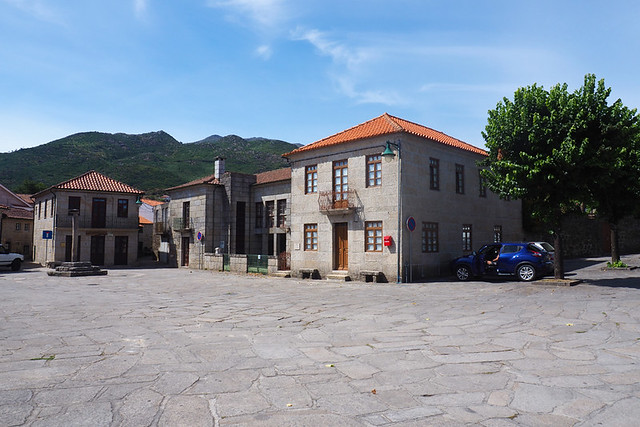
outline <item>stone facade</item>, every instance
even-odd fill
[[[521,202],[501,200],[487,190],[481,194],[477,162],[486,156],[480,153],[449,145],[404,131],[368,137],[359,137],[349,141],[329,144],[324,140],[318,141],[318,148],[297,150],[287,155],[292,165],[291,198],[291,270],[296,276],[316,269],[321,277],[338,274],[358,279],[380,274],[378,278],[393,281],[410,281],[448,273],[451,260],[498,238],[504,241],[523,239]],[[341,196],[348,199],[336,202],[336,179],[336,168],[342,168],[341,174],[348,176],[348,191]],[[430,189],[430,159],[438,160],[438,190]],[[312,192],[307,188],[309,167],[317,173],[317,188]],[[380,155],[388,140],[396,150],[392,159],[382,159]],[[380,172],[380,181],[372,185],[368,182],[370,166]],[[434,232],[427,227],[435,227],[436,243],[430,252],[426,247],[429,234]],[[408,231],[406,222],[409,217],[414,217],[416,227],[413,232]],[[462,176],[462,189],[456,189],[458,168]],[[463,251],[463,227],[466,234],[468,247]],[[382,239],[390,241],[390,246],[380,246]],[[371,156],[376,156],[377,164],[370,165]],[[309,244],[315,234],[317,241]]]
[[[66,261],[72,261],[72,226],[74,216],[77,229],[76,260],[103,266],[124,265],[135,265],[138,257],[139,224],[137,199],[142,194],[135,189],[92,171],[82,176],[50,188],[34,195],[34,261],[43,265],[58,265]],[[98,191],[82,189],[86,178],[94,179],[87,188],[125,189],[120,191]],[[51,239],[43,239],[43,231],[51,231]],[[76,209],[77,215],[70,215]]]
[[[0,242],[8,249],[14,252],[24,255],[25,260],[31,260],[32,256],[33,228],[33,206],[23,198],[0,185]]]

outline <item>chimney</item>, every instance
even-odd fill
[[[220,157],[216,157],[215,159],[214,166],[214,177],[219,180],[224,173],[225,171],[225,162],[224,158]]]

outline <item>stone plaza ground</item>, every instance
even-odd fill
[[[584,280],[572,287],[501,281],[460,283],[446,280],[415,284],[389,284],[287,279],[183,269],[111,269],[107,277],[48,277],[44,268],[28,268],[21,272],[0,271],[0,425],[59,426],[223,426],[246,425],[297,426],[551,425],[556,426],[593,425],[632,426],[640,424],[640,270],[602,271],[606,258],[567,261],[568,277]],[[640,256],[624,257],[632,265],[640,265]]]

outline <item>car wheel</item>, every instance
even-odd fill
[[[534,267],[532,265],[528,264],[521,264],[517,269],[516,274],[518,278],[522,281],[532,281],[535,279],[536,275],[536,271]]]
[[[18,259],[16,259],[12,262],[11,267],[12,271],[16,271],[20,270],[21,266],[21,261]]]
[[[461,281],[468,281],[471,277],[471,272],[468,266],[460,265],[456,267],[455,272],[457,278]]]

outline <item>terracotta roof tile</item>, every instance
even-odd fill
[[[383,113],[385,114],[358,125],[315,142],[304,146],[283,155],[284,157],[302,152],[358,140],[397,133],[407,133],[436,141],[440,143],[482,155],[489,155],[486,151],[445,134],[427,127]]]
[[[141,201],[146,204],[150,206],[156,206],[160,205],[164,203],[163,201],[159,201],[145,198],[142,198]]]
[[[30,209],[24,209],[16,207],[8,207],[8,209],[1,212],[9,218],[16,219],[33,219],[33,211]]]
[[[148,225],[153,223],[152,221],[145,218],[141,216],[139,216],[139,224]]]
[[[143,192],[133,187],[115,180],[107,176],[93,170],[91,170],[77,177],[53,186],[49,189],[61,189],[87,191],[110,192],[125,193],[142,194]]]
[[[169,188],[166,190],[174,190],[188,187],[196,185],[208,184],[211,185],[220,185],[220,182],[213,174],[208,176],[200,178],[174,187]]]
[[[31,206],[33,206],[34,202],[33,203],[32,195],[28,194],[15,194],[19,197],[25,202]]]
[[[264,172],[256,174],[256,180],[255,184],[261,184],[280,181],[289,180],[291,179],[291,168],[287,167],[288,168],[283,168],[275,170],[269,171]]]

